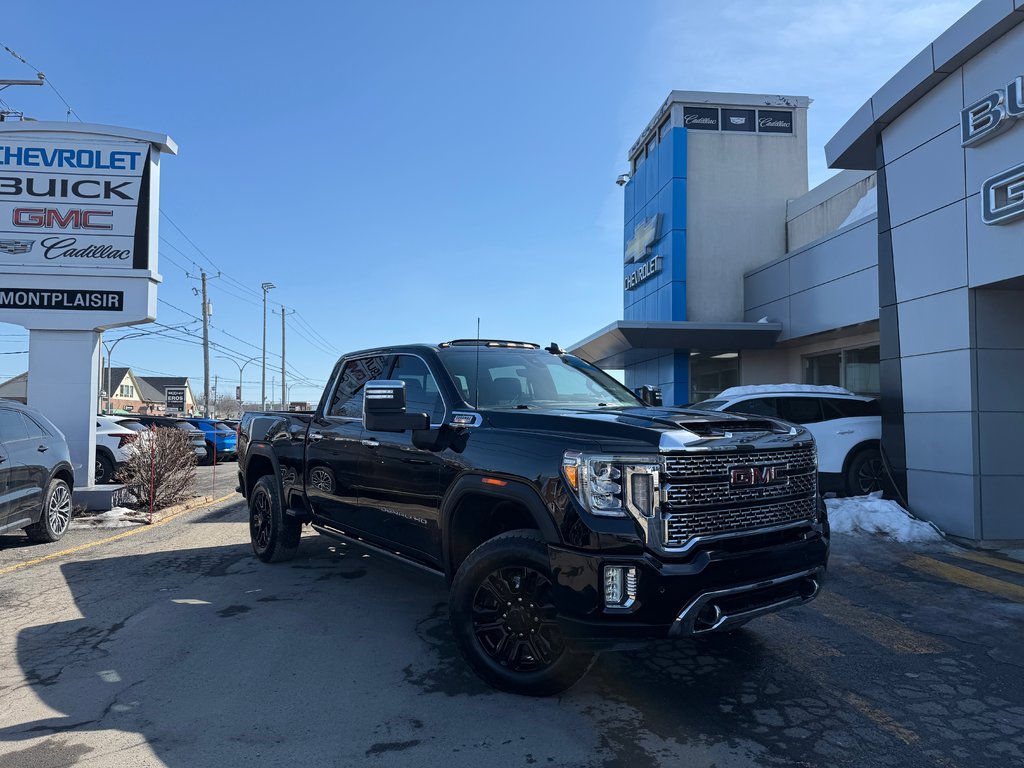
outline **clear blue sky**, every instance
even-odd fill
[[[212,340],[242,357],[259,354],[262,327],[259,284],[271,280],[273,307],[283,303],[301,313],[289,326],[288,367],[318,385],[293,387],[291,399],[315,399],[339,351],[392,342],[441,340],[475,335],[478,315],[485,336],[570,344],[621,317],[621,193],[613,178],[626,168],[626,151],[671,89],[746,91],[809,96],[811,185],[828,178],[821,147],[883,82],[974,4],[971,0],[794,0],[621,3],[602,0],[502,3],[389,2],[95,3],[39,1],[7,4],[0,39],[45,73],[83,121],[165,132],[178,142],[181,153],[162,164],[162,207],[186,235],[162,221],[160,323],[176,325],[201,312],[184,269],[226,274],[209,284],[214,308]],[[202,356],[198,345],[154,337],[119,344],[113,362],[143,372],[190,375],[201,390]],[[37,119],[64,119],[65,107],[50,88],[11,88],[0,98]],[[270,315],[267,380],[280,365],[280,318]],[[27,336],[16,327],[0,324],[0,353],[27,349]],[[0,77],[32,77],[32,71],[0,50]],[[24,371],[27,355],[1,355],[0,376]],[[245,398],[259,397],[259,363],[246,368]],[[214,356],[212,373],[237,384],[237,367]],[[326,343],[303,331],[304,322],[324,336]],[[200,256],[187,235],[216,266]]]

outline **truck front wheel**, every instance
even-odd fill
[[[254,552],[262,562],[277,562],[291,559],[297,550],[301,533],[301,523],[293,518],[285,515],[276,478],[271,475],[266,475],[258,479],[249,498],[249,522],[251,541]]]
[[[573,650],[561,633],[557,620],[557,610],[552,600],[552,587],[546,546],[539,533],[531,530],[517,530],[501,534],[477,547],[460,566],[453,581],[450,598],[449,615],[453,634],[465,659],[477,675],[492,687],[512,693],[534,696],[548,696],[566,690],[583,677],[593,662],[593,655]]]

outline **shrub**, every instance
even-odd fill
[[[194,496],[196,458],[193,445],[187,433],[177,428],[159,427],[148,432],[140,433],[130,457],[122,466],[115,479],[124,484],[122,492],[125,506],[137,509],[158,510]]]

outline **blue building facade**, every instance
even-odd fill
[[[666,126],[657,135],[651,138],[635,160],[635,168],[624,188],[624,216],[623,319],[629,321],[687,321],[686,299],[687,173],[687,128]],[[675,350],[662,354],[653,349],[649,358],[629,364],[624,368],[626,385],[633,387],[652,382],[660,383],[666,404],[687,403],[689,368],[689,350]]]

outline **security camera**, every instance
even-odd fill
[[[628,183],[630,179],[630,175],[627,173],[623,173],[618,176],[615,182],[618,186],[622,187]]]

